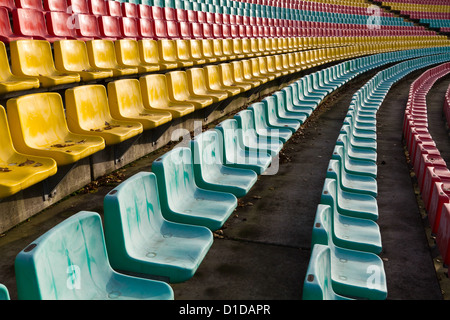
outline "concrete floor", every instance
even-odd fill
[[[316,208],[319,202],[327,167],[343,120],[353,94],[377,72],[374,70],[353,80],[327,99],[285,146],[281,155],[278,172],[274,175],[262,175],[248,194],[239,200],[239,206],[220,231],[216,232],[213,245],[193,278],[183,283],[172,285],[176,300],[301,300],[303,283],[311,252],[310,247],[311,234]],[[446,269],[439,265],[439,256],[427,231],[427,222],[421,209],[404,151],[401,132],[404,109],[410,84],[422,72],[415,72],[392,88],[378,114],[378,151],[379,222],[384,250],[380,255],[384,262],[387,279],[389,300],[440,300],[446,298],[445,289],[447,284]],[[8,287],[12,299],[16,299],[16,288],[14,274],[14,260],[17,253],[50,228],[70,216],[82,210],[95,211],[102,214],[103,198],[118,182],[100,188],[94,193],[81,193],[71,196],[6,233],[0,237],[0,282]],[[135,162],[115,175],[123,180],[141,170],[150,171],[152,160],[167,151],[170,146]],[[437,93],[429,103],[438,108],[441,98]],[[442,81],[436,92],[441,93],[450,81]],[[433,121],[436,126],[445,126],[437,115]],[[442,130],[443,144],[449,146],[448,138]]]

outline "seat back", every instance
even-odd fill
[[[89,60],[88,56],[85,42],[80,40],[61,40],[54,43],[55,65],[58,70],[65,71],[79,71],[86,70],[90,69]]]
[[[79,14],[72,16],[78,20],[73,22],[73,25],[77,27],[76,30],[77,36],[89,39],[100,39],[102,36],[100,32],[100,28],[98,22],[97,17],[93,15],[87,14]]]
[[[140,114],[144,108],[142,98],[140,84],[138,79],[122,79],[108,83],[108,100],[112,117],[118,119],[122,117],[134,117]]]
[[[207,87],[214,90],[221,90],[221,85],[219,67],[216,65],[207,65],[203,68],[205,72]]]
[[[89,62],[91,66],[98,68],[105,68],[112,69],[117,67],[117,61],[115,51],[114,41],[103,39],[99,39],[95,40],[91,40],[86,42],[88,53]]]
[[[176,100],[180,101],[184,101],[189,99],[189,91],[188,84],[187,75],[185,71],[172,71],[167,73],[166,74],[168,87],[172,89],[169,92],[169,96],[174,98]]]
[[[202,179],[205,181],[214,181],[214,177],[220,176],[220,168],[222,165],[222,147],[220,144],[219,136],[217,132],[213,130],[208,130],[196,136],[191,141],[191,149],[194,167],[194,172],[201,172]]]
[[[120,29],[120,24],[119,17],[107,16],[98,16],[98,22],[101,36],[105,38],[109,38],[113,40],[122,38],[123,36]]]
[[[121,37],[125,38],[126,39],[134,39],[136,40],[140,38],[139,32],[138,19],[139,18],[129,17],[119,17],[119,22]]]
[[[139,57],[142,62],[149,64],[159,64],[159,54],[158,41],[151,39],[141,39],[143,40],[138,40],[137,45],[138,47]]]
[[[164,74],[152,74],[144,76],[139,79],[140,82],[142,99],[145,107],[148,108],[154,107],[155,108],[167,108],[170,102],[169,97],[167,79]]]
[[[20,75],[36,76],[53,74],[56,70],[54,64],[52,51],[50,43],[44,40],[19,40],[10,43],[11,59],[11,66],[13,74]]]
[[[10,300],[10,297],[8,289],[2,284],[0,284],[0,300],[6,301],[4,300]]]
[[[1,41],[8,41],[9,43],[9,37],[13,37],[13,34],[10,21],[10,16],[8,11],[7,8],[1,7],[0,8],[0,36],[5,37],[5,39]]]
[[[4,107],[0,105],[0,159],[0,163],[9,163],[9,159],[15,154],[15,150],[12,141],[11,134],[9,128],[7,116]]]
[[[134,66],[139,66],[141,63],[139,52],[139,48],[137,40],[127,38],[114,41],[116,57],[119,65]]]
[[[89,8],[87,0],[67,0],[68,2],[67,1],[68,7],[69,5],[71,9],[71,13],[82,14],[89,14]]]
[[[47,28],[49,34],[57,37],[66,38],[76,38],[76,33],[75,29],[70,27],[70,22],[68,23],[72,17],[72,15],[65,12],[59,12],[53,11],[55,12],[47,12],[46,15]]]
[[[103,299],[105,294],[104,290],[112,272],[106,250],[101,219],[97,213],[89,212],[79,212],[56,226],[34,241],[17,255],[15,262],[15,268],[18,298],[22,300],[43,299]]]
[[[207,91],[206,84],[204,69],[197,67],[193,67],[195,68],[190,68],[186,70],[186,72],[188,79],[190,89],[193,93],[201,95],[207,95]]]
[[[7,79],[12,75],[9,62],[8,60],[8,56],[6,50],[5,44],[2,42],[0,42],[0,80],[5,80]]]
[[[34,9],[26,9],[18,8],[13,11],[13,28],[15,33],[21,35],[29,37],[37,37],[41,36],[44,37],[48,36],[47,28],[43,11],[39,11]]]
[[[223,155],[221,160],[223,164],[231,163],[229,164],[236,163],[237,156],[237,152],[240,148],[239,141],[240,141],[238,136],[239,132],[238,123],[236,119],[226,119],[218,124],[214,129],[219,132],[218,136],[222,141],[221,143],[223,147],[221,154]]]
[[[49,92],[47,93],[39,93],[26,95],[8,100],[7,107],[8,119],[15,148],[19,151],[29,148],[44,148],[54,143],[63,140],[67,136],[68,130],[61,96],[55,92]]]

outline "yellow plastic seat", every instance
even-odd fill
[[[244,71],[243,62],[241,61],[234,61],[230,62],[233,73],[233,81],[237,84],[248,84],[253,88],[260,86],[263,82],[257,79],[251,79],[251,77],[249,74],[249,79],[245,79],[244,75]]]
[[[194,63],[194,65],[202,65],[206,63],[207,63],[207,61],[204,56],[203,53],[202,44],[202,40],[200,39],[195,39],[185,40],[181,39],[176,41],[183,42],[189,47],[189,57]]]
[[[137,67],[139,73],[148,73],[158,71],[160,70],[160,65],[153,63],[147,63],[142,60],[139,53],[139,48],[137,40],[131,39],[121,39],[114,41],[114,43],[118,65],[122,67]]]
[[[66,120],[61,96],[55,92],[45,92],[26,95],[8,100],[7,105],[8,120],[14,145],[19,152],[32,155],[52,158],[57,162],[58,166],[72,164],[105,148],[105,142],[103,138],[99,136],[83,135],[72,133],[68,128]]]
[[[269,56],[262,58],[260,58],[261,63],[260,66],[261,71],[265,71],[269,73],[274,74],[276,77],[277,78],[283,75],[283,72],[279,70],[277,70],[276,65],[276,61],[275,57],[280,55],[275,55],[277,56]],[[265,61],[265,65],[264,63],[263,61]]]
[[[17,152],[13,144],[6,114],[4,107],[0,105],[0,198],[6,198],[42,181],[58,172],[56,163],[53,159],[28,155]]]
[[[261,56],[262,54],[261,50],[260,52],[259,39],[257,38],[250,38],[250,40],[251,50],[255,57],[256,56]]]
[[[202,55],[203,59],[206,60],[207,63],[213,63],[218,61],[218,59],[215,55],[214,50],[214,46],[213,39],[201,39]]]
[[[102,137],[105,141],[106,145],[114,145],[122,142],[142,133],[143,127],[140,122],[132,121],[123,121],[113,118],[110,111],[106,89],[103,85],[96,85],[88,85],[67,89],[65,92],[66,116],[69,129],[74,133],[98,136]]]
[[[245,56],[245,57],[250,58],[255,56],[256,55],[252,52],[251,41],[249,38],[243,38],[241,39],[242,43],[242,51]]]
[[[226,61],[229,59],[227,55],[224,54],[223,47],[223,39],[219,38],[214,38],[216,39],[212,39],[213,45],[213,50],[214,54],[217,59],[217,61]]]
[[[167,84],[167,77],[163,74],[153,74],[151,75],[147,75],[139,78],[143,103],[145,108],[152,111],[167,111],[171,113],[173,118],[180,118],[195,111],[195,107],[192,103],[184,102],[178,102],[171,100],[169,93],[169,88]]]
[[[267,72],[266,60],[265,57],[257,57],[259,58],[254,58],[250,59],[252,63],[252,73],[260,77],[265,77],[270,81],[274,80],[276,77],[276,75]]]
[[[242,59],[246,57],[244,53],[243,54],[242,43],[242,39],[238,38],[234,38],[233,40],[232,38],[233,46],[233,52],[237,59]]]
[[[89,63],[87,51],[85,42],[80,40],[60,40],[53,43],[55,64],[56,69],[62,72],[73,74],[79,74],[82,81],[90,81],[100,79],[108,78],[113,76],[113,70],[101,70],[93,68]]]
[[[165,60],[161,54],[159,44],[157,40],[149,39],[139,39],[138,42],[139,55],[142,62],[148,65],[153,65],[157,66],[161,70],[167,70],[179,68],[179,64],[175,61],[177,57],[173,56],[172,60]],[[170,52],[175,55],[175,51]]]
[[[289,68],[288,66],[284,64],[284,56],[288,57],[285,55],[287,54],[280,54],[282,55],[277,55],[273,57],[275,60],[275,68],[277,71],[282,73],[282,76],[288,75],[290,73]]]
[[[231,63],[223,63],[219,65],[219,69],[221,81],[225,86],[230,87],[236,87],[240,89],[240,92],[244,92],[249,90],[252,88],[251,84],[247,84],[243,83],[239,84],[234,81],[233,73],[233,69]]]
[[[234,96],[240,93],[241,89],[238,87],[225,86],[221,80],[219,67],[216,65],[208,65],[204,67],[206,79],[206,84],[208,89],[215,90],[224,91],[228,92],[228,97]]]
[[[142,124],[144,130],[152,129],[172,120],[172,115],[169,111],[153,110],[145,109],[142,98],[140,83],[138,79],[122,79],[116,81],[110,82],[107,87],[108,91],[108,99],[112,117],[118,120],[138,122]]]
[[[298,72],[302,70],[302,69],[301,65],[297,65],[296,60],[296,58],[295,53],[289,53],[287,56],[288,60],[288,64],[291,71],[292,69],[292,73]]]
[[[55,68],[51,46],[49,42],[44,40],[33,40],[19,40],[10,42],[11,67],[12,73],[18,76],[30,76],[34,78],[39,78],[40,86],[45,87],[49,87],[66,84],[76,83],[80,81],[80,74],[71,74],[60,72]]]
[[[3,42],[0,42],[0,94],[25,90],[31,89],[39,87],[39,79],[30,77],[23,77],[17,76],[12,74],[11,71],[5,46]]]
[[[189,67],[194,65],[193,61],[189,59],[189,49],[183,41],[179,46],[176,40],[166,39],[161,39],[157,41],[158,46],[158,50],[160,61],[166,64],[176,64],[176,68],[185,67]]]
[[[227,60],[233,60],[237,58],[235,54],[234,55],[233,44],[233,39],[229,38],[223,38],[222,41],[223,52],[224,54],[227,58]]]
[[[199,96],[210,97],[213,99],[214,103],[224,100],[229,97],[226,91],[213,90],[206,87],[206,78],[205,73],[203,68],[199,67],[196,67],[185,70],[188,78],[189,90]]]
[[[259,65],[256,64],[258,63],[257,59],[253,58],[251,60],[247,59],[248,60],[242,60],[243,72],[244,79],[249,80],[255,81],[256,80],[260,82],[260,84],[268,83],[269,79],[268,78],[261,75],[254,71],[257,65],[259,70]]]
[[[88,40],[86,43],[90,65],[97,69],[104,70],[112,70],[114,77],[137,74],[138,72],[138,67],[123,67],[118,64],[115,52],[114,41],[110,40],[102,39]]]
[[[199,96],[189,90],[188,80],[187,75],[185,71],[172,71],[165,74],[167,78],[167,84],[170,89],[169,92],[169,96],[172,100],[182,102],[186,102],[190,103],[194,105],[196,109],[202,109],[214,103],[214,101],[212,97]]]

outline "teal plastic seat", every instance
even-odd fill
[[[312,107],[308,106],[302,102],[298,101],[298,95],[293,94],[297,90],[295,89],[294,89],[292,85],[290,85],[280,90],[285,93],[284,98],[285,96],[286,110],[294,112],[303,113],[306,115],[305,120],[310,116],[315,109],[315,107]],[[297,100],[297,101],[294,101],[294,97]]]
[[[345,133],[340,133],[337,139],[336,144],[344,147],[350,159],[363,160],[371,161],[376,163],[377,157],[377,152],[370,147],[363,147],[361,144],[356,146],[352,143],[351,138]]]
[[[22,300],[76,300],[139,299],[172,300],[174,297],[172,288],[166,283],[158,281],[129,276],[114,271],[110,265],[107,254],[101,219],[99,214],[92,212],[81,211],[62,222],[34,241],[17,255],[15,262],[15,269],[18,298]]]
[[[167,221],[162,215],[155,173],[147,172],[140,172],[126,180],[106,195],[104,202],[105,239],[110,262],[113,268],[122,272],[136,274],[158,279],[166,279],[171,283],[185,282],[193,276],[206,255],[213,242],[213,236],[210,230],[205,227],[183,224]]]
[[[301,121],[294,119],[288,119],[279,117],[278,111],[277,100],[275,96],[271,95],[264,98],[261,102],[265,104],[265,107],[267,119],[269,125],[275,127],[284,127],[290,129],[294,133],[299,129],[302,123]]]
[[[337,180],[326,177],[321,195],[321,199],[320,203],[327,204],[331,206],[335,203],[338,212],[343,215],[359,218],[377,221],[378,217],[378,207],[376,198],[370,195],[345,191],[341,189]]]
[[[237,206],[237,199],[234,194],[203,189],[196,185],[192,160],[191,149],[184,147],[177,147],[154,161],[152,165],[152,170],[157,177],[158,189],[160,192],[160,199],[163,216],[170,221],[189,224],[204,226],[213,231],[220,229],[232,213]]]
[[[292,110],[288,110],[286,100],[287,102],[286,96],[286,92],[282,90],[278,91],[277,91],[272,94],[276,99],[276,103],[278,114],[279,117],[285,119],[297,120],[298,121],[302,124],[305,122],[308,117],[308,115],[303,112],[296,111]]]
[[[222,141],[218,133],[213,130],[208,130],[196,136],[191,141],[191,150],[193,158],[195,181],[199,187],[205,189],[231,193],[239,198],[245,196],[257,180],[257,174],[253,170],[247,169],[227,167],[222,164],[222,149],[221,145]]]
[[[240,143],[242,139],[241,135],[243,131],[238,128],[238,124],[236,119],[226,119],[220,123],[214,128],[222,139],[222,145],[223,149],[222,153],[222,161],[223,165],[237,168],[250,169],[254,171],[259,175],[263,174],[272,162],[272,157],[265,151],[260,152],[257,150],[246,150],[244,146]]]
[[[267,105],[262,102],[256,102],[249,106],[247,110],[251,110],[254,117],[255,129],[258,135],[274,136],[278,137],[285,144],[291,137],[293,133],[292,129],[288,125],[284,126],[274,126],[269,123]]]
[[[254,120],[253,111],[246,109],[248,110],[243,110],[234,115],[234,119],[236,119],[238,124],[238,128],[242,131],[239,137],[241,140],[241,145],[245,146],[245,149],[257,152],[266,152],[272,156],[276,156],[283,147],[283,142],[279,138],[275,136],[261,135],[257,133]]]
[[[10,297],[8,289],[2,284],[0,284],[0,300],[10,300]]]
[[[377,165],[374,161],[361,160],[353,159],[349,157],[346,149],[344,146],[336,144],[332,155],[332,159],[340,160],[343,164],[346,172],[360,175],[364,175],[375,178],[377,177]]]
[[[341,128],[340,133],[346,135],[347,140],[352,146],[364,149],[368,149],[374,151],[378,150],[377,149],[376,133],[371,135],[361,136],[355,135],[352,127],[350,124],[344,123]]]

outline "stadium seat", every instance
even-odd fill
[[[166,75],[162,74],[153,74],[140,77],[140,82],[143,102],[146,109],[158,111],[167,111],[171,113],[173,118],[179,118],[195,111],[195,107],[193,104],[186,102],[177,102],[170,99],[169,90],[172,90],[168,87]]]
[[[137,74],[138,72],[138,67],[122,67],[118,64],[116,56],[115,51],[114,41],[110,40],[91,40],[86,42],[89,60],[90,65],[95,68],[101,70],[112,70],[114,77]]]
[[[103,38],[101,39],[114,41],[123,38],[123,35],[120,28],[120,24],[119,17],[107,16],[97,16],[100,33],[102,37]]]
[[[264,110],[266,114],[267,122],[268,125],[275,128],[281,128],[288,129],[294,133],[300,128],[302,122],[297,119],[293,119],[283,118],[279,109],[283,107],[282,104],[278,104],[276,96],[272,95],[265,97],[260,101],[265,105]]]
[[[140,74],[144,73],[148,73],[160,70],[160,66],[154,61],[150,63],[147,63],[142,60],[140,54],[138,41],[128,38],[122,39],[114,41],[118,65],[122,67],[126,67],[137,68]]]
[[[160,192],[160,198],[163,216],[168,220],[181,223],[204,226],[208,228],[212,231],[215,231],[222,227],[237,206],[237,199],[233,194],[207,190],[198,187],[195,182],[191,152],[189,148],[181,147],[177,147],[155,160],[152,164],[152,171],[156,175]]]
[[[275,92],[274,91],[273,96],[274,96],[276,101],[275,104],[277,107],[277,114],[279,118],[285,119],[289,119],[298,121],[302,124],[305,122],[308,117],[309,116],[302,111],[298,111],[294,109],[288,109],[288,107],[286,95],[286,91],[282,90],[280,90]]]
[[[224,100],[228,97],[228,93],[225,91],[211,90],[206,87],[206,78],[205,73],[203,68],[199,67],[194,67],[186,70],[188,80],[189,90],[195,94],[195,95],[213,99],[213,102],[216,103]]]
[[[137,41],[139,56],[141,61],[147,65],[156,68],[159,70],[166,70],[178,68],[178,64],[176,62],[170,63],[172,62],[163,61],[160,59],[160,55],[158,45],[158,41],[151,39],[142,39]]]
[[[261,135],[277,137],[285,144],[291,137],[294,131],[290,127],[284,126],[279,126],[269,123],[268,114],[269,113],[267,105],[263,102],[257,102],[252,104],[248,108],[248,110],[251,110],[254,117],[255,130],[258,135]]]
[[[186,102],[194,105],[196,109],[202,109],[214,103],[213,97],[200,96],[191,91],[188,84],[189,80],[185,71],[171,71],[166,74],[168,87],[170,88],[169,92],[169,96],[171,100],[182,102]]]
[[[221,79],[219,65],[206,65],[206,66],[202,68],[205,70],[206,84],[208,89],[213,90],[220,91],[224,91],[228,92],[228,96],[231,97],[237,95],[241,93],[241,88],[237,87],[224,85],[224,84]]]
[[[0,41],[5,42],[3,43],[8,43],[11,41],[31,38],[27,36],[22,36],[14,33],[12,30],[10,20],[10,16],[7,8],[3,7],[0,7]]]
[[[197,186],[204,189],[230,193],[235,195],[238,198],[245,196],[257,180],[257,174],[252,170],[248,169],[225,167],[222,162],[222,148],[218,133],[214,130],[208,130],[196,136],[191,140],[190,144],[194,167],[194,175]]]
[[[52,36],[57,37],[63,39],[77,39],[76,29],[71,27],[70,23],[67,22],[72,20],[72,15],[64,12],[54,11],[46,12],[45,16],[46,20],[48,33]]]
[[[248,81],[249,80],[256,81],[260,82],[260,85],[268,82],[268,78],[262,76],[255,71],[254,73],[254,69],[252,60],[247,59],[239,61],[242,63],[244,79]]]
[[[0,104],[0,144],[1,148],[0,153],[0,170],[1,174],[0,187],[0,199],[6,198],[42,181],[53,175],[57,172],[56,162],[52,158],[36,157],[17,152],[13,144],[5,109]]]
[[[143,38],[139,23],[139,19],[138,18],[128,17],[118,17],[119,21],[120,33],[122,38],[127,39],[139,40],[139,39]]]
[[[140,172],[129,178],[107,194],[104,200],[105,239],[111,266],[115,269],[149,277],[155,277],[166,279],[170,283],[175,283],[187,281],[193,276],[203,260],[213,242],[213,235],[207,227],[175,223],[167,220],[162,215],[156,178],[155,174],[150,172]]]
[[[9,63],[5,45],[2,41],[0,44],[0,67],[1,65],[0,74],[0,94],[4,94],[19,91],[37,88],[39,87],[39,79],[36,77],[34,78],[26,76],[17,76],[11,73],[11,69]]]
[[[156,33],[155,32],[155,28],[154,21],[150,19],[140,18],[138,20],[138,34],[141,40],[142,39],[157,39]]]
[[[112,16],[121,17],[123,16],[122,9],[122,3],[126,3],[125,2],[113,1],[108,0],[107,2],[106,0],[107,15]]]
[[[189,67],[194,65],[193,61],[189,60],[183,53],[179,50],[177,45],[176,40],[166,39],[161,39],[157,41],[158,47],[159,61],[164,64],[171,67],[166,69],[171,69],[185,67]]]
[[[80,40],[61,40],[54,42],[53,46],[55,66],[58,71],[71,74],[79,74],[82,81],[90,81],[108,78],[113,76],[113,70],[100,70],[90,67],[89,60],[85,42]]]
[[[189,60],[193,61],[193,62],[195,66],[200,65],[207,63],[207,61],[203,55],[202,47],[202,43],[201,39],[193,39],[187,40],[183,39],[179,39],[178,41],[177,39],[177,46],[178,48],[183,47],[185,47],[185,52],[188,52],[188,56],[187,56]]]
[[[107,0],[87,0],[88,4],[89,13],[96,16],[103,16],[108,15]]]
[[[129,121],[138,122],[142,124],[144,130],[152,129],[172,120],[172,115],[169,111],[151,110],[145,108],[142,100],[140,83],[138,79],[123,79],[109,82],[107,87],[110,110],[113,118],[124,121]]]
[[[100,32],[100,28],[98,22],[97,17],[89,14],[78,14],[73,16],[74,20],[71,21],[76,31],[78,40],[86,41],[96,39],[101,39],[102,37]]]
[[[252,150],[246,150],[244,146],[240,144],[241,140],[240,136],[242,132],[238,127],[237,119],[226,119],[215,126],[214,130],[215,130],[219,133],[219,137],[222,141],[221,146],[222,144],[223,149],[221,153],[222,157],[222,161],[223,165],[237,168],[250,169],[254,171],[259,175],[263,174],[270,165],[272,161],[272,157],[265,152],[266,151],[259,152]]]
[[[233,82],[237,84],[238,85],[250,85],[252,89],[256,88],[262,84],[263,83],[259,80],[255,79],[251,79],[251,77],[250,76],[247,80],[244,76],[244,69],[243,62],[241,61],[232,61],[230,62],[233,74],[232,73],[233,78]]]
[[[83,14],[89,14],[89,8],[87,0],[67,0],[67,4],[70,8],[70,12],[68,13]]]
[[[39,79],[40,86],[45,87],[50,87],[59,85],[76,83],[80,81],[80,74],[71,74],[60,72],[55,68],[51,45],[48,41],[42,40],[18,40],[10,43],[11,61],[11,65],[12,73],[19,76],[28,76]]]
[[[375,178],[377,177],[377,165],[372,161],[359,160],[351,159],[348,155],[346,148],[341,145],[336,144],[332,156],[333,159],[339,160],[343,163],[345,171],[349,173],[360,175],[367,176]]]
[[[90,136],[99,136],[103,138],[107,146],[118,144],[122,142],[138,135],[143,132],[143,127],[140,122],[118,120],[113,118],[110,111],[107,94],[105,86],[93,84],[95,85],[86,85],[68,89],[65,92],[65,99],[67,123],[70,130],[75,133]]]
[[[44,12],[43,2],[39,0],[16,0],[15,3],[16,4],[16,8],[29,9],[37,10],[42,12],[43,10]]]
[[[220,76],[221,82],[225,87],[232,87],[239,88],[241,93],[249,90],[253,87],[249,84],[243,83],[239,84],[234,81],[233,70],[231,63],[221,63],[218,68]]]
[[[5,300],[10,300],[10,297],[8,289],[2,284],[0,284],[0,300],[7,301]]]
[[[20,36],[28,37],[34,39],[41,40],[45,40],[51,43],[62,38],[56,37],[50,35],[47,30],[47,26],[44,14],[44,12],[32,9],[26,9],[18,8],[13,10],[12,15],[13,27],[14,33]]]
[[[97,152],[105,148],[105,144],[104,139],[98,136],[91,136],[75,134],[68,130],[61,96],[55,92],[39,93],[26,95],[7,100],[7,108],[8,120],[14,145],[19,152],[36,156],[53,158],[59,166],[72,164]]]
[[[302,113],[308,117],[310,116],[315,109],[316,105],[310,104],[303,101],[299,101],[298,96],[298,89],[295,82],[287,86],[282,89],[282,93],[279,98],[283,98],[285,105],[287,111],[297,113]],[[302,123],[307,119],[305,118]]]
[[[102,223],[100,215],[94,212],[81,211],[63,221],[32,242],[29,246],[20,251],[15,260],[15,268],[18,299],[23,300],[151,300],[170,300],[174,298],[173,291],[169,285],[159,281],[134,277],[122,274],[112,269],[107,253]]]
[[[0,3],[0,7],[4,7],[7,11],[11,12],[15,7],[16,9],[16,5],[14,0],[1,0]]]

